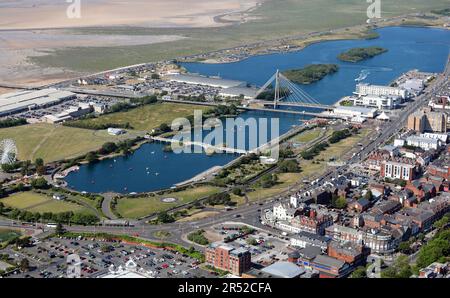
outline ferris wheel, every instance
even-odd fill
[[[17,152],[17,148],[15,142],[11,139],[4,139],[0,141],[0,164],[11,164],[15,162],[16,160]]]

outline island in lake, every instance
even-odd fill
[[[285,76],[290,80],[296,83],[303,84],[310,84],[317,81],[323,79],[326,75],[334,73],[338,71],[339,67],[335,64],[312,64],[300,69],[295,69],[284,71],[283,74]]]
[[[365,60],[381,54],[386,52],[389,50],[379,47],[368,47],[364,48],[354,48],[340,54],[338,57],[341,61],[352,62],[357,62]]]

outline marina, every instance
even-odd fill
[[[316,83],[300,87],[324,105],[332,105],[340,99],[353,93],[356,83],[355,78],[362,80],[363,69],[371,71],[364,79],[364,83],[387,85],[393,80],[412,69],[417,69],[424,72],[442,72],[449,52],[450,40],[448,30],[427,28],[389,27],[377,30],[380,35],[379,39],[332,41],[317,43],[297,52],[274,54],[252,57],[239,62],[220,64],[186,63],[181,64],[190,72],[210,76],[220,75],[225,79],[247,82],[261,87],[275,71],[304,66],[311,63],[335,63],[340,65],[340,70]],[[110,169],[111,160],[103,160],[95,164],[81,166],[79,171],[70,173],[66,178],[69,187],[76,190],[91,192],[102,192],[113,191],[122,193],[154,191],[172,187],[178,183],[185,181],[213,167],[227,164],[239,156],[232,154],[216,154],[209,156],[205,154],[176,154],[163,152],[163,144],[152,143],[144,145],[131,155],[117,158],[117,162]],[[244,119],[279,118],[281,136],[293,127],[301,125],[303,121],[311,119],[312,116],[287,114],[264,110],[265,111],[248,111],[241,114]],[[386,53],[356,64],[341,62],[336,58],[339,53],[354,47],[372,46],[377,45],[390,50]],[[249,150],[249,143],[247,139],[244,145],[238,149]],[[306,108],[288,107],[300,113]],[[210,131],[203,131],[205,136]]]

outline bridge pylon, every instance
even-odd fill
[[[277,70],[275,74],[275,82],[274,99],[274,109],[276,109],[278,105],[278,101],[280,100],[280,73],[278,69]]]

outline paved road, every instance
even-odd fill
[[[117,219],[117,217],[113,212],[111,209],[111,203],[116,194],[112,193],[104,193],[103,195],[104,199],[102,203],[102,211],[105,216],[110,219]]]

